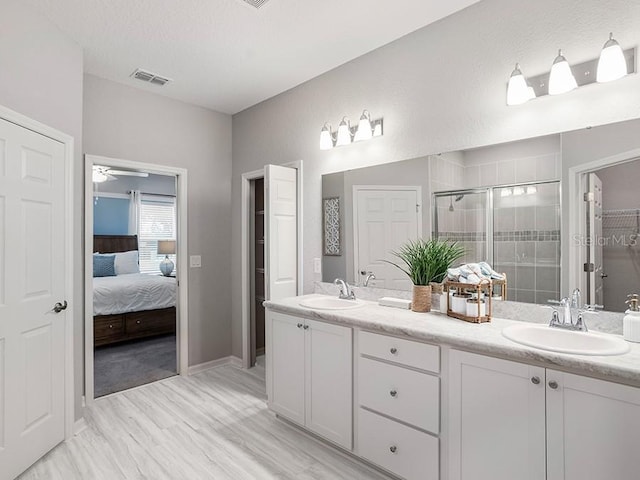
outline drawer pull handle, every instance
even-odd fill
[[[309,325],[304,325],[304,330],[308,330],[309,329]]]
[[[389,449],[392,454],[396,454],[397,452],[397,447],[394,445],[393,445],[389,447]]]
[[[389,392],[391,397],[396,398],[398,393],[397,390],[394,389]]]
[[[111,330],[113,327],[113,325],[110,324],[109,327]]]
[[[137,319],[136,324],[140,324],[141,322],[142,321],[138,320]]]
[[[558,388],[558,383],[556,381],[552,380],[551,382],[550,380],[548,384],[550,388],[555,390],[556,389]]]
[[[303,326],[303,324],[302,323],[298,323],[297,326],[297,328],[302,328]]]
[[[540,378],[538,376],[534,376],[531,378],[531,382],[536,385],[540,384]]]
[[[396,347],[392,347],[390,350],[390,352],[392,355],[396,355],[398,351]]]

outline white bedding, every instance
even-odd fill
[[[94,315],[107,315],[166,308],[175,306],[176,300],[176,279],[172,277],[136,273],[113,276],[93,278],[93,303]]]

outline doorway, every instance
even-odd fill
[[[187,371],[187,311],[186,210],[186,170],[87,155],[86,159],[85,280],[85,393],[88,404],[95,398],[131,388]]]
[[[280,166],[267,165],[262,169],[242,174],[241,183],[242,202],[241,207],[241,255],[242,287],[241,293],[242,339],[242,368],[252,368],[257,358],[256,339],[260,312],[257,308],[258,304],[262,307],[260,291],[266,300],[298,295],[303,291],[302,249],[303,235],[302,227],[303,171],[302,160]],[[263,201],[262,206],[256,197],[260,196],[258,183],[258,195],[256,195],[256,182],[262,179]],[[263,242],[260,241],[259,231],[263,227]],[[257,264],[260,260],[260,250],[262,250],[262,268]],[[268,356],[265,341],[264,354]]]
[[[595,170],[586,174],[587,195],[585,196],[586,218],[586,255],[587,259],[585,271],[587,289],[588,303],[600,305],[607,311],[624,312],[627,308],[627,295],[640,292],[637,288],[640,284],[640,198],[637,194],[637,187],[640,181],[640,159],[636,158],[630,161]]]
[[[265,224],[264,177],[251,180],[251,216],[252,220],[250,230],[251,243],[250,252],[251,270],[252,274],[250,298],[251,312],[250,327],[251,333],[250,366],[252,367],[257,364],[264,365],[262,358],[265,353],[265,309],[263,305],[265,298],[265,258],[264,251],[265,243],[264,232]]]

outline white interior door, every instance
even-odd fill
[[[64,398],[65,312],[53,313],[52,308],[56,302],[65,302],[65,254],[65,148],[63,144],[6,121],[0,120],[0,443],[0,479],[12,479],[64,439]]]
[[[602,197],[602,181],[594,172],[588,175],[588,220],[588,235],[589,239],[588,248],[588,264],[590,265],[587,272],[588,278],[588,302],[591,304],[603,305],[603,281],[605,277],[603,266],[603,247],[602,243],[603,225],[602,210],[603,212]]]
[[[273,165],[266,165],[265,170],[265,275],[266,300],[274,300],[297,295],[297,188],[297,169]]]
[[[373,272],[376,278],[368,285],[383,288],[409,290],[412,285],[408,277],[397,268],[382,260],[398,261],[390,252],[396,250],[408,240],[415,240],[422,235],[420,204],[420,187],[399,190],[385,189],[365,189],[354,185],[355,198],[354,207],[354,222],[356,226],[354,260],[355,268],[354,279],[362,281],[369,272]]]

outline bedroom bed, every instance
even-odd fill
[[[116,275],[96,276],[94,271],[93,286],[94,337],[94,346],[100,346],[135,339],[176,332],[176,278],[159,275],[142,274],[133,272]],[[121,254],[138,250],[137,235],[95,235],[93,251],[100,254]]]

